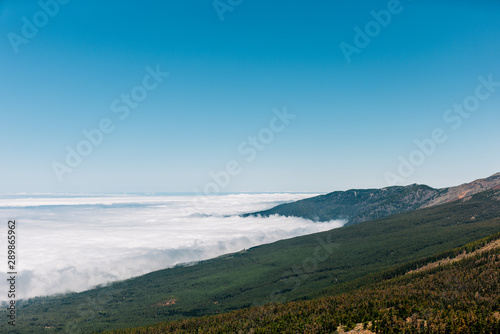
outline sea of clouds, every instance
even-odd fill
[[[233,194],[213,196],[156,195],[32,195],[0,196],[0,215],[5,222],[0,230],[1,245],[7,242],[7,221],[12,218],[17,220],[18,255],[17,299],[48,295],[70,291],[81,292],[97,285],[141,275],[180,264],[203,260],[283,239],[329,230],[343,226],[344,221],[316,222],[301,218],[276,216],[266,217],[240,217],[240,214],[267,209],[279,204],[313,196],[313,194],[300,194],[281,193],[277,194]],[[7,250],[5,246],[0,252],[2,272],[7,273]],[[0,282],[0,301],[7,300],[7,281],[3,278]]]

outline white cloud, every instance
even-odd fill
[[[327,230],[343,226],[343,221],[316,223],[302,218],[273,216],[265,218],[259,217],[242,218],[238,214],[266,209],[281,203],[314,196],[310,194],[237,194],[205,197],[185,196],[132,196],[128,195],[74,196],[69,197],[53,196],[17,196],[13,198],[0,197],[0,211],[3,217],[18,219],[18,252],[19,268],[18,297],[26,298],[70,291],[83,291],[96,285],[141,275],[178,264],[207,259],[278,240]],[[6,291],[6,280],[0,280],[0,291]],[[6,267],[6,254],[0,253],[0,258]],[[0,233],[1,239],[6,239],[6,227]],[[0,300],[5,300],[4,296],[0,295]]]

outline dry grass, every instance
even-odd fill
[[[431,269],[439,266],[453,263],[476,255],[496,248],[500,247],[500,238],[471,253],[465,253],[460,254],[454,258],[448,258],[444,259],[431,263],[424,266],[415,270],[411,270],[405,274],[411,274]]]

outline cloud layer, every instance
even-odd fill
[[[241,213],[263,210],[278,204],[313,196],[310,194],[238,194],[204,197],[163,195],[144,195],[26,196],[0,196],[0,211],[5,219],[18,219],[18,298],[27,298],[71,291],[84,291],[96,285],[141,275],[178,264],[202,260],[287,238],[328,230],[342,226],[344,221],[317,223],[302,218],[272,216],[268,217],[239,217]],[[7,291],[5,280],[0,280],[0,291]],[[0,258],[5,258],[2,271],[7,272],[5,255],[0,253]],[[0,231],[0,238],[5,239],[7,228]],[[0,294],[0,300],[6,299]]]

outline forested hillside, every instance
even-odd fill
[[[467,251],[472,255],[450,264],[438,266],[417,273],[405,274],[406,269],[415,265],[415,263],[397,268],[393,271],[383,273],[379,277],[399,273],[395,277],[372,284],[349,293],[307,301],[300,301],[281,304],[272,304],[218,315],[160,324],[143,328],[113,331],[113,334],[166,333],[299,333],[332,333],[342,327],[346,330],[352,329],[357,324],[361,324],[365,328],[376,333],[500,333],[500,249],[497,242],[496,247],[482,252],[472,252],[486,242],[481,241],[439,256],[457,255]],[[432,261],[431,257],[422,261],[422,263]],[[496,235],[487,242],[497,239],[500,235]]]

